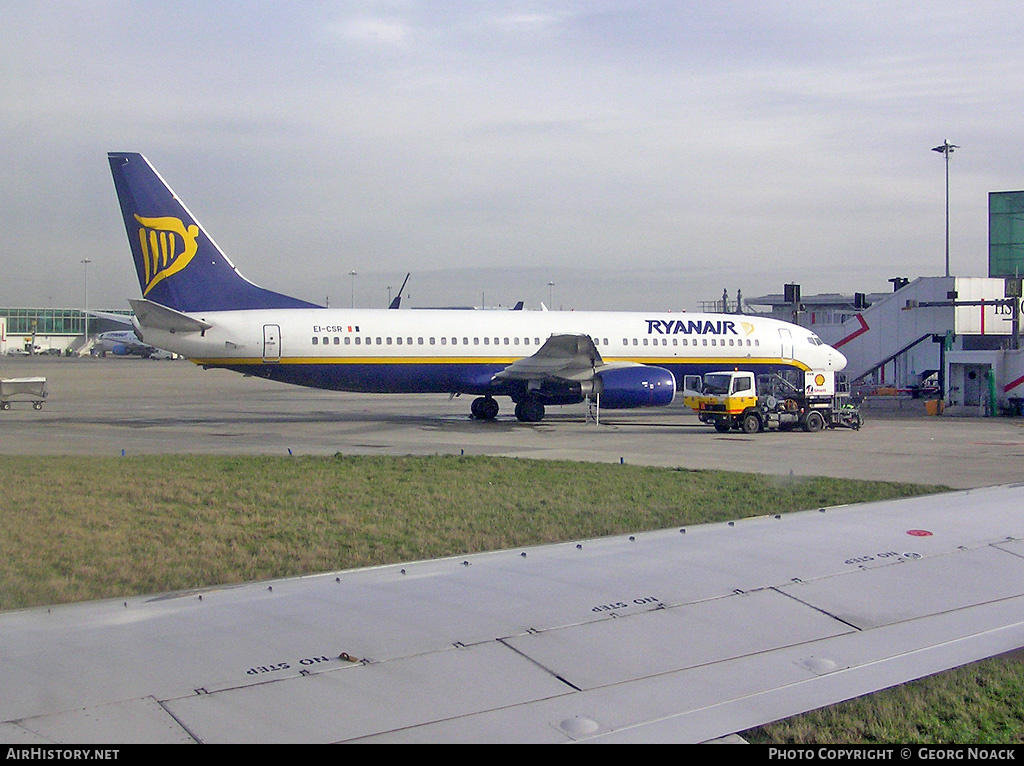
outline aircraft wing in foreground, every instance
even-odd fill
[[[647,533],[166,595],[1,613],[0,738],[8,742],[193,742],[484,741],[540,742],[703,741],[1024,646],[1024,484]]]

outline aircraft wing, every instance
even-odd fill
[[[704,741],[1024,645],[1024,484],[708,525],[174,594],[0,613],[0,739],[9,743],[169,741],[196,742],[481,741],[543,742]]]
[[[621,366],[640,366],[635,363],[605,363],[591,338],[586,335],[561,334],[551,336],[535,354],[517,360],[495,375],[496,380],[515,380],[526,381],[553,378],[573,381],[588,380],[592,378],[596,371]]]
[[[132,329],[133,327],[131,316],[106,312],[89,310],[87,313],[92,316],[123,326],[126,329]]]

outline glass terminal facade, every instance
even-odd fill
[[[1024,276],[1024,191],[989,192],[989,277],[1005,277]]]
[[[82,335],[85,330],[84,311],[78,309],[56,308],[0,308],[0,317],[7,317],[7,335],[30,335],[34,333],[38,335]],[[90,314],[89,321],[90,334],[94,333],[102,320]],[[131,312],[127,310],[105,310],[104,313],[116,314],[131,317]]]

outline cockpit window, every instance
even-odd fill
[[[822,341],[816,335],[812,335],[808,337],[808,341],[811,345],[818,346],[824,345]]]

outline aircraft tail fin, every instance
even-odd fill
[[[243,277],[145,157],[136,153],[109,153],[108,158],[138,276],[143,298],[179,312],[269,308],[311,308],[317,305],[259,287]]]

